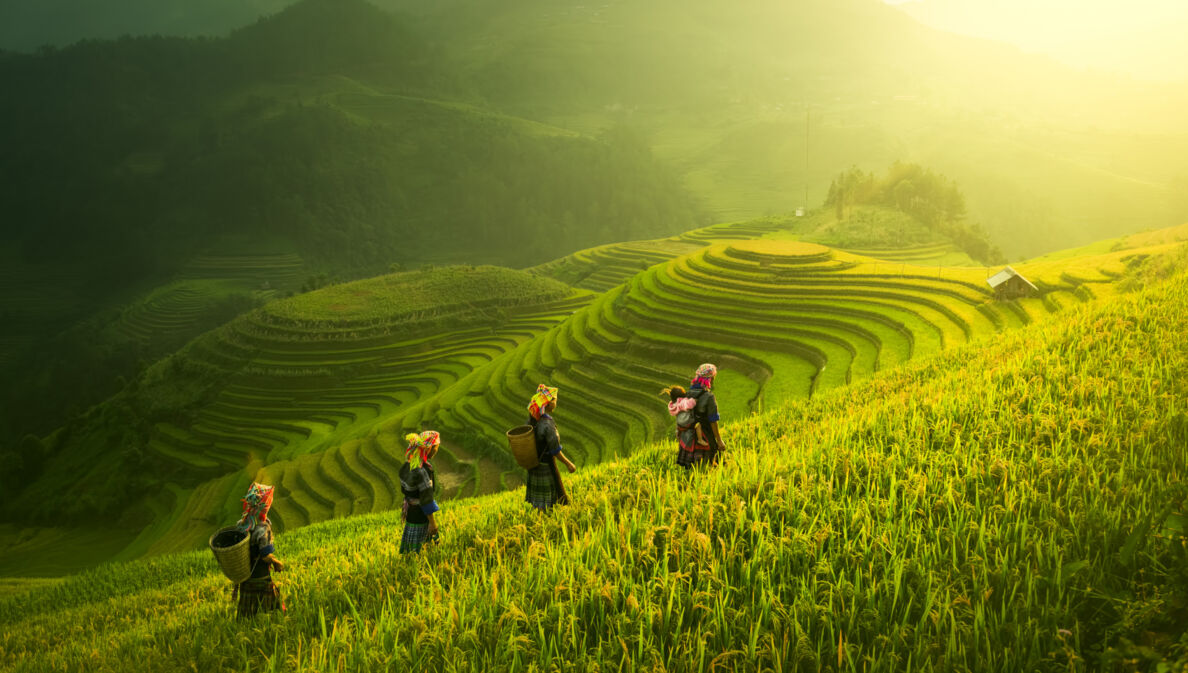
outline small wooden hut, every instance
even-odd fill
[[[997,299],[1001,300],[1038,295],[1039,289],[1009,265],[987,280]]]

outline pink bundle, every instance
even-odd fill
[[[675,416],[682,411],[692,410],[696,405],[696,401],[694,398],[684,397],[686,398],[681,398],[675,402],[671,402],[667,405],[671,416]]]

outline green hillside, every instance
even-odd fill
[[[930,240],[914,247],[850,252],[792,238],[858,240],[866,225],[837,221],[832,213],[814,213],[804,218],[774,218],[695,229],[679,237],[601,246],[523,272],[493,267],[441,267],[337,285],[268,304],[197,339],[150,369],[115,397],[46,438],[31,438],[20,456],[42,456],[9,473],[9,486],[20,493],[5,509],[15,527],[0,532],[10,547],[0,573],[30,575],[47,550],[69,551],[76,569],[104,560],[190,549],[201,544],[209,527],[234,509],[234,494],[254,478],[279,485],[275,518],[282,529],[390,508],[400,500],[394,481],[403,434],[429,427],[443,431],[444,497],[479,495],[522,485],[522,473],[506,453],[504,432],[523,418],[525,401],[541,380],[561,387],[575,416],[566,425],[566,448],[582,466],[613,459],[669,432],[659,389],[686,380],[694,366],[708,359],[719,364],[724,413],[734,418],[852,383],[934,353],[1035,322],[1096,297],[1112,296],[1129,268],[1176,245],[1152,234],[1147,247],[1025,264],[1018,268],[1043,291],[1037,298],[995,302],[985,281],[997,268],[940,265],[937,257],[954,255],[950,246]],[[106,531],[103,545],[69,532],[79,526]],[[64,487],[80,491],[77,500],[48,497]]]
[[[1075,307],[1056,318],[871,376],[863,381],[728,422],[723,431],[731,449],[726,466],[691,478],[672,466],[671,440],[639,448],[626,457],[581,469],[568,483],[573,502],[546,519],[530,511],[515,492],[448,503],[441,514],[443,541],[417,557],[398,556],[399,516],[394,513],[344,519],[281,534],[276,543],[290,570],[279,578],[289,612],[238,623],[208,551],[104,567],[53,583],[15,584],[0,599],[0,665],[9,670],[122,670],[131,659],[144,669],[252,670],[604,670],[647,666],[666,670],[931,671],[1181,670],[1188,662],[1184,626],[1188,621],[1188,558],[1185,547],[1188,420],[1173,402],[1187,395],[1188,362],[1182,349],[1164,347],[1188,339],[1188,281],[1181,270],[1174,278],[1136,293]],[[562,402],[557,418],[564,429],[584,416],[576,405]]]
[[[113,399],[49,438],[51,457],[40,470],[5,476],[10,489],[42,474],[42,480],[24,490],[34,500],[42,488],[51,491],[67,477],[87,494],[70,506],[50,508],[69,519],[102,513],[109,517],[129,502],[127,491],[171,484],[191,488],[215,475],[238,473],[247,476],[259,465],[297,457],[325,443],[362,434],[369,425],[438,388],[447,387],[480,363],[486,362],[545,329],[589,299],[558,282],[498,267],[447,267],[393,275],[341,285],[271,303],[191,342],[183,350],[155,365]],[[122,450],[117,460],[95,460],[115,448]],[[477,471],[477,461],[470,459],[466,469]]]

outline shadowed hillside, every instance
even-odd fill
[[[382,273],[393,264],[415,268],[428,263],[493,261],[517,266],[543,262],[561,252],[609,241],[676,232],[697,224],[701,216],[677,177],[653,158],[642,141],[626,130],[586,135],[490,111],[462,93],[429,44],[404,20],[358,0],[308,0],[221,39],[130,38],[112,42],[89,42],[33,55],[0,55],[0,81],[10,93],[0,107],[0,188],[6,212],[0,243],[24,278],[0,299],[7,316],[1,361],[8,363],[0,434],[10,446],[28,433],[43,434],[115,392],[139,371],[203,331],[269,298],[312,285]],[[281,264],[285,272],[247,277],[236,268],[255,264],[258,270]],[[223,283],[192,283],[196,275]]]

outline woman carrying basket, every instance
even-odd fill
[[[275,555],[271,525],[267,517],[273,499],[274,487],[253,482],[243,500],[243,514],[236,527],[249,535],[249,561],[252,567],[250,578],[236,586],[237,614],[240,618],[252,617],[260,611],[286,610],[279,592],[271,576],[271,570],[283,571],[285,566]]]
[[[576,466],[563,453],[555,422],[549,413],[555,409],[558,389],[540,384],[528,407],[529,415],[528,424],[533,427],[536,449],[541,464],[528,471],[525,497],[526,501],[542,512],[548,512],[553,505],[568,504],[568,499],[556,463],[558,459],[565,464],[569,472],[575,472]]]
[[[430,462],[440,447],[440,433],[431,430],[420,433],[409,433],[405,438],[408,443],[406,450],[406,461],[399,474],[402,492],[404,496],[403,513],[405,524],[401,542],[400,554],[418,552],[425,543],[437,541],[438,530],[434,514],[440,510],[434,499],[435,473]],[[412,463],[414,457],[419,458],[419,465],[414,467]]]

